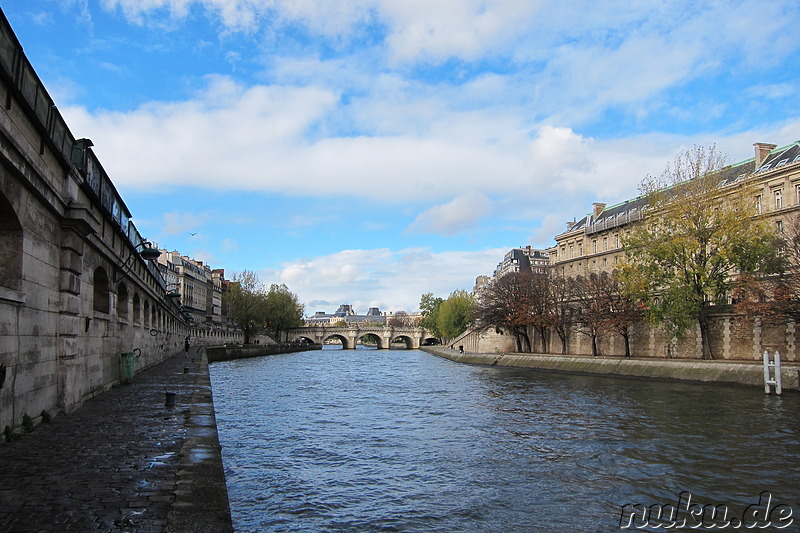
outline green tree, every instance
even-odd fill
[[[442,298],[434,297],[432,293],[426,293],[421,296],[420,305],[420,310],[422,315],[422,319],[420,322],[420,326],[428,330],[435,337],[441,339],[443,336],[438,326],[438,318],[439,310],[444,301]]]
[[[302,315],[304,307],[293,293],[284,285],[273,284],[267,289],[254,272],[246,270],[242,272],[234,274],[229,290],[224,295],[230,317],[243,331],[245,344],[249,343],[253,334],[264,329],[278,337],[280,332],[302,325]]]
[[[266,311],[265,322],[268,330],[276,336],[280,338],[280,333],[292,328],[298,327],[303,324],[303,314],[304,306],[299,300],[297,296],[289,290],[287,286],[283,284],[272,284],[269,289],[266,295]]]
[[[450,339],[454,338],[465,331],[469,325],[472,316],[473,300],[472,296],[467,292],[463,290],[456,290],[439,307],[437,319],[437,325],[439,330],[445,338]]]
[[[675,337],[680,338],[691,325],[697,324],[700,330],[703,358],[713,358],[709,336],[709,306],[725,300],[736,275],[767,271],[777,263],[773,229],[755,216],[755,194],[748,180],[739,180],[721,186],[730,169],[724,167],[724,159],[714,148],[706,149],[695,147],[678,155],[674,163],[665,170],[660,179],[646,178],[641,187],[649,203],[644,219],[632,227],[623,240],[627,261],[622,269],[623,279],[637,297],[646,302],[650,320],[663,322]]]
[[[242,330],[244,334],[244,343],[249,344],[251,335],[266,324],[268,313],[267,291],[254,272],[246,270],[240,273],[234,273],[229,289],[225,294],[230,317]]]

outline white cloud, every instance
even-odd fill
[[[419,215],[408,228],[407,232],[416,233],[431,233],[443,235],[454,235],[472,228],[479,219],[487,215],[491,208],[491,201],[482,193],[470,192],[461,195],[447,203],[430,208]]]
[[[383,311],[417,311],[421,294],[430,292],[445,299],[454,290],[462,289],[471,290],[478,275],[491,273],[502,259],[505,249],[494,249],[472,252],[463,251],[435,252],[422,248],[398,250],[383,249],[363,250],[346,250],[326,256],[286,263],[281,269],[259,272],[259,278],[268,283],[285,283],[304,302],[327,302],[331,305],[350,303],[363,313],[369,306],[378,306]],[[335,309],[307,309],[307,315],[319,310],[335,311]]]
[[[163,214],[163,224],[161,228],[162,233],[166,235],[174,235],[182,233],[196,233],[198,229],[208,220],[209,215],[183,212],[169,212]]]

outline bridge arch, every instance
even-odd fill
[[[391,343],[394,344],[402,342],[405,345],[405,349],[413,349],[414,345],[414,340],[407,335],[398,335],[391,339]]]
[[[336,339],[340,341],[342,345],[342,349],[350,349],[356,347],[350,345],[350,341],[346,336],[336,333],[323,337],[321,343],[323,344],[327,341],[332,339]]]
[[[377,349],[385,349],[389,346],[384,345],[384,339],[379,335],[371,331],[367,331],[362,334],[356,338],[356,345],[360,341],[362,345],[366,344],[363,339],[367,338],[374,339],[377,344]]]
[[[405,326],[392,326],[351,324],[342,326],[312,325],[292,329],[287,332],[287,340],[291,341],[303,339],[308,339],[316,343],[321,344],[334,338],[341,342],[343,349],[354,349],[359,340],[369,333],[377,338],[378,348],[383,349],[389,348],[394,339],[400,339],[410,349],[418,349],[425,339],[431,339],[431,333],[421,327]]]

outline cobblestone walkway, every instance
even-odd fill
[[[186,439],[189,408],[195,386],[196,371],[201,363],[195,363],[180,354],[134,376],[129,384],[120,386],[91,399],[72,414],[56,416],[51,423],[41,424],[32,432],[9,444],[0,444],[0,531],[17,532],[45,531],[49,532],[82,531],[160,532],[165,530],[170,507],[174,499],[181,458],[181,447]],[[166,391],[176,393],[174,407],[166,407]]]

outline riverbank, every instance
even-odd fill
[[[757,361],[738,361],[632,358],[599,356],[601,357],[550,354],[526,354],[514,353],[504,354],[464,353],[445,347],[433,347],[427,346],[420,349],[428,353],[460,363],[537,369],[541,371],[575,373],[660,380],[721,383],[763,387],[763,365]],[[783,361],[781,374],[783,390],[800,391],[800,363]]]
[[[12,532],[45,531],[122,531],[182,533],[233,532],[216,424],[207,358],[202,350],[192,348],[189,359],[181,353],[151,367],[138,370],[129,384],[117,386],[92,398],[74,412],[57,416],[10,443],[0,445],[0,530]]]
[[[206,351],[209,363],[247,358],[306,351],[321,350],[322,346],[318,344],[310,344],[282,343],[284,344],[242,345],[232,345],[210,346],[206,347]]]

